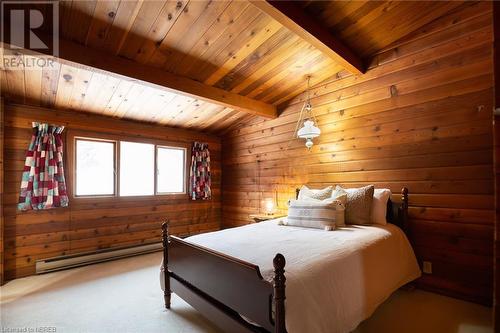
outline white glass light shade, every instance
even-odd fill
[[[310,150],[313,145],[313,143],[312,139],[319,136],[321,132],[319,128],[315,126],[314,127],[314,122],[310,120],[306,120],[303,127],[296,133],[299,138],[306,139],[306,143],[305,144],[308,150]]]
[[[314,127],[314,122],[310,120],[306,120],[302,128],[298,130],[297,135],[299,138],[306,139],[311,139],[319,136],[321,132],[319,128],[315,126]]]
[[[266,198],[265,201],[265,209],[267,214],[273,214],[274,210],[274,200],[271,198]]]

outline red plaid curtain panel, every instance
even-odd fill
[[[204,143],[194,142],[192,149],[192,159],[190,173],[190,193],[192,200],[207,200],[211,198],[211,183],[210,160],[210,153],[208,148],[208,144]]]
[[[47,124],[39,123],[33,123],[33,132],[30,145],[26,154],[26,159],[22,177],[18,207],[19,210],[41,210],[59,207],[64,207],[68,206],[68,199],[64,174],[63,161],[63,142],[61,134],[65,128]]]

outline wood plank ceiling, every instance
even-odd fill
[[[280,105],[305,91],[305,77],[311,73],[313,85],[332,77],[349,75],[342,66],[287,29],[247,1],[215,1],[201,0],[157,1],[60,1],[60,37],[85,46],[151,66],[216,87],[274,105]],[[16,102],[95,113],[211,132],[220,133],[254,117],[246,113],[191,97],[187,97],[144,84],[139,81],[120,78],[83,66],[73,66],[59,61],[53,70],[2,71],[2,94]],[[359,56],[367,62],[371,56],[438,17],[460,6],[463,2],[373,1],[305,1],[299,3],[305,13],[312,16],[344,42]]]

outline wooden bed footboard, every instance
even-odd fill
[[[168,222],[164,222],[162,226],[164,253],[164,277],[165,288],[164,295],[166,308],[170,308],[171,292],[174,292],[215,323],[222,329],[228,332],[268,332],[285,333],[285,277],[284,273],[285,259],[281,254],[277,254],[273,261],[275,272],[273,284],[263,279],[258,266],[198,245],[192,244],[177,237],[168,235]]]

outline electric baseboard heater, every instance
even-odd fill
[[[36,262],[36,274],[40,274],[55,271],[82,266],[129,257],[144,254],[155,252],[162,250],[162,242],[150,244],[117,248],[105,249],[95,251],[61,256],[38,260]]]

